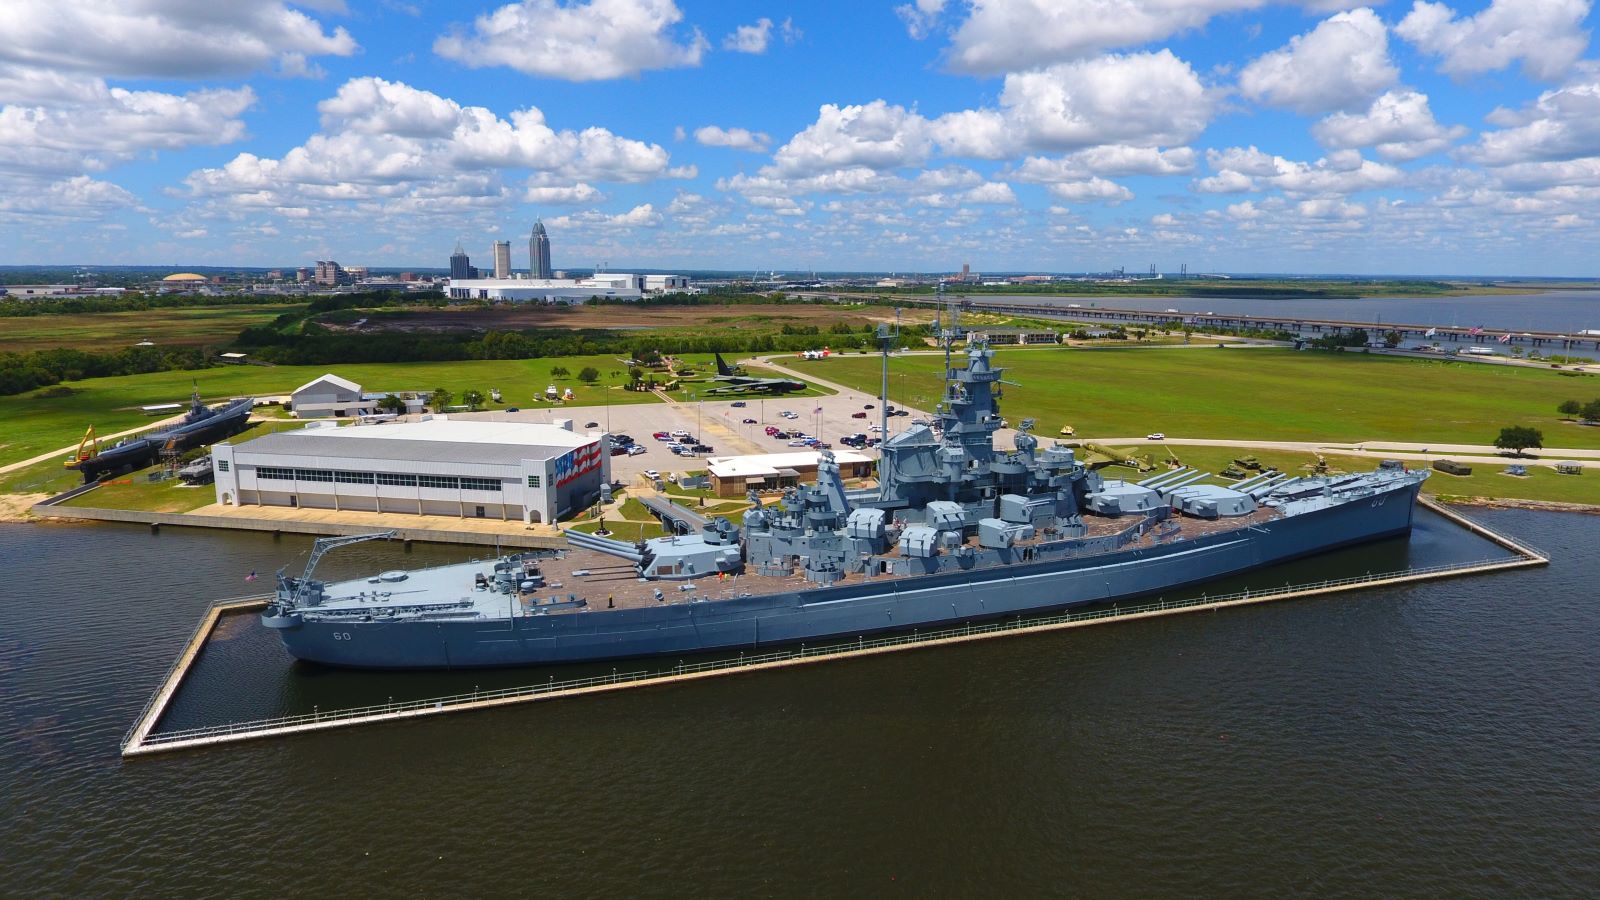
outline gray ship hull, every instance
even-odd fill
[[[367,668],[416,669],[528,666],[757,648],[1023,615],[1154,594],[1342,547],[1409,533],[1419,482],[1410,482],[1376,495],[1256,525],[1159,546],[1056,560],[913,577],[870,579],[829,588],[657,607],[453,622],[306,622],[278,629],[286,648],[296,658],[329,665]]]

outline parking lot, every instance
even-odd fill
[[[744,399],[745,407],[735,407],[731,400],[702,401],[698,400],[605,407],[558,407],[458,414],[453,417],[549,423],[558,418],[572,419],[575,430],[585,431],[589,422],[614,434],[627,434],[648,449],[643,455],[611,457],[613,479],[629,482],[648,468],[665,473],[703,468],[703,462],[691,457],[674,456],[663,442],[651,439],[652,432],[686,430],[714,449],[712,456],[794,452],[786,440],[769,439],[763,431],[768,424],[786,431],[803,431],[846,450],[837,440],[846,434],[867,433],[880,422],[878,410],[864,411],[865,404],[877,405],[877,398],[853,390],[830,396],[794,398],[773,397]],[[890,434],[902,430],[921,413],[913,410],[910,416],[890,418]],[[792,420],[780,416],[785,410],[799,417]],[[867,412],[867,418],[854,419],[852,413]]]

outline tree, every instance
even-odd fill
[[[1579,413],[1579,417],[1585,421],[1600,421],[1600,399],[1594,399],[1583,405]]]
[[[446,408],[453,403],[454,395],[447,389],[440,387],[433,390],[431,400],[433,407],[436,412],[441,412]]]
[[[466,404],[470,410],[476,410],[484,401],[484,395],[476,389],[469,389],[462,394],[462,402]]]
[[[405,403],[402,399],[391,393],[378,400],[376,406],[378,409],[393,413],[403,413],[406,408]]]
[[[1386,347],[1391,348],[1398,347],[1402,340],[1402,336],[1400,332],[1396,330],[1388,330],[1384,335],[1383,339]]]
[[[582,382],[591,384],[599,379],[600,373],[594,366],[586,366],[578,373],[577,378]]]
[[[1514,455],[1521,456],[1524,450],[1530,448],[1537,449],[1542,448],[1542,434],[1540,430],[1523,426],[1510,426],[1502,429],[1493,445],[1500,449],[1513,451]]]
[[[630,367],[628,371],[631,381],[638,382],[642,380],[644,375],[644,370],[640,367],[636,365]]]
[[[551,376],[555,378],[563,378],[569,376],[570,374],[569,370],[562,366],[555,366],[550,371]]]
[[[1562,415],[1568,418],[1576,418],[1581,412],[1583,408],[1583,404],[1579,401],[1575,400],[1568,400],[1561,403],[1558,408],[1558,412]]]

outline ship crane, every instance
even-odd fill
[[[311,594],[312,576],[321,559],[332,550],[355,544],[378,539],[394,539],[398,532],[391,530],[369,534],[324,538],[319,538],[315,542],[305,570],[295,586],[294,603],[296,607],[302,607],[308,604]],[[280,569],[279,580],[284,580]]]

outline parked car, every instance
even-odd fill
[[[892,417],[903,416],[909,416],[910,414],[906,409],[894,409],[887,414]]]
[[[752,418],[747,418],[742,419],[742,424],[757,424],[757,420]]]
[[[586,423],[584,427],[587,428],[599,428],[599,423],[595,421],[591,421]]]
[[[669,433],[662,431],[652,433],[653,438],[659,441],[668,441],[672,439]]]
[[[1157,441],[1164,440],[1166,436],[1163,432],[1154,432],[1147,435],[1147,440]]]
[[[852,414],[852,418],[859,419],[863,419],[867,418],[867,412],[856,412]]]
[[[517,407],[510,407],[505,410],[507,412],[519,412],[521,408]]]
[[[876,408],[874,404],[868,403],[863,406],[863,410],[872,410]]]
[[[696,444],[691,448],[694,453],[710,453],[714,452],[714,447],[704,444]]]
[[[735,408],[743,408],[747,406],[747,401],[735,401],[730,405]]]
[[[807,446],[807,442],[805,440],[797,439],[793,439],[788,442],[788,446],[793,447],[802,447]]]
[[[660,476],[660,471],[653,469],[648,469],[643,472],[643,475],[648,479],[655,480],[659,480]]]
[[[617,443],[625,446],[634,444],[635,442],[633,438],[625,434],[617,434],[612,436],[613,440]]]
[[[629,448],[625,446],[613,445],[610,450],[610,455],[614,456],[625,455],[629,452]]]
[[[647,452],[647,448],[641,445],[633,444],[626,449],[629,456],[640,455]]]
[[[670,431],[670,436],[681,441],[693,441],[693,435],[685,430],[676,430],[671,432]]]
[[[819,441],[812,445],[813,449],[822,450],[832,450],[832,443],[824,442]]]
[[[765,426],[764,432],[769,436],[775,436],[782,430],[774,426]]]

